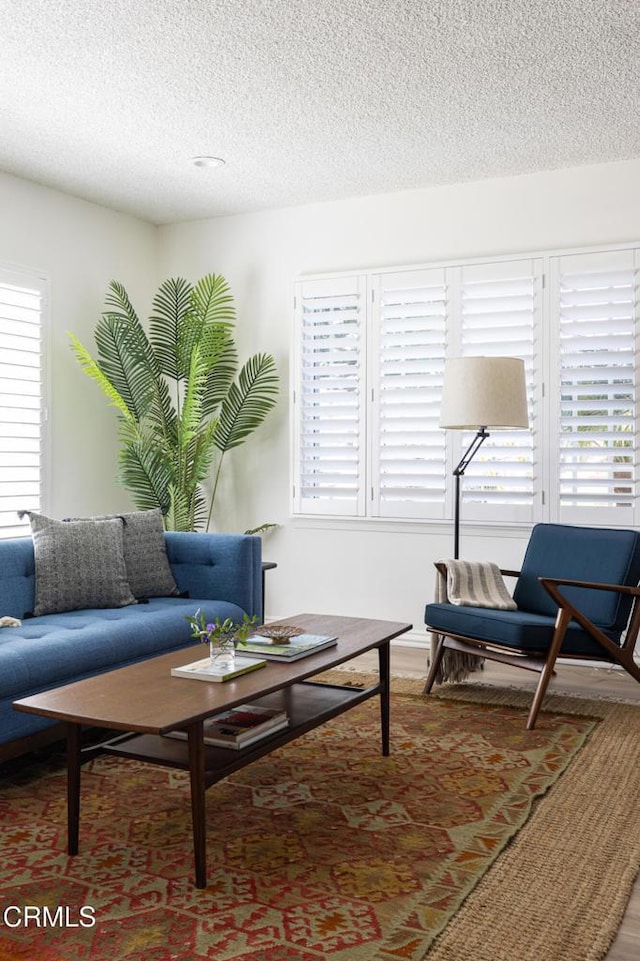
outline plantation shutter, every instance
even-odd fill
[[[44,284],[41,279],[7,271],[0,267],[0,538],[25,535],[29,525],[19,520],[16,511],[25,509],[40,510],[42,496],[42,423],[44,415],[42,373],[42,311]]]
[[[636,488],[636,397],[635,390],[637,294],[637,254],[629,249],[604,253],[558,257],[553,264],[554,300],[559,326],[559,346],[557,372],[559,396],[558,484],[559,519],[570,522],[613,524],[633,523]]]
[[[384,517],[440,518],[444,517],[446,470],[446,435],[438,426],[446,347],[447,291],[444,268],[380,274],[375,280],[374,348],[373,357],[375,390],[374,394],[372,470],[374,513]]]
[[[332,280],[303,281],[296,286],[296,355],[298,363],[294,401],[296,432],[296,476],[294,482],[294,511],[302,513],[321,513],[359,516],[365,513],[365,394],[366,372],[365,337],[365,280],[361,277],[342,277]]]
[[[534,385],[535,375],[540,366],[536,336],[541,317],[542,267],[537,259],[461,267],[460,274],[461,355],[466,356],[513,356],[524,360],[527,383],[530,430],[493,430],[467,469],[460,487],[465,519],[489,520],[531,521],[534,516],[534,482],[535,478],[534,441],[538,403]],[[458,460],[473,439],[474,433],[461,432]]]

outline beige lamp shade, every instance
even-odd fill
[[[476,357],[450,358],[445,364],[444,389],[440,417],[440,427],[453,429],[504,428],[529,428],[527,405],[524,360],[511,357]]]

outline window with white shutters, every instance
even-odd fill
[[[631,249],[605,253],[559,257],[553,263],[554,295],[559,324],[558,358],[556,367],[558,382],[558,509],[560,520],[619,524],[633,523],[636,492],[636,415],[637,343],[636,326],[638,289],[637,253]]]
[[[364,513],[365,485],[365,397],[366,375],[365,330],[365,282],[361,277],[301,282],[296,291],[298,376],[295,391],[295,437],[297,473],[294,483],[295,508],[300,512],[360,515]]]
[[[530,430],[493,430],[467,469],[460,489],[465,517],[469,519],[527,521],[533,520],[535,467],[534,460],[534,442],[537,408],[535,374],[538,369],[537,342],[542,312],[542,268],[539,259],[464,266],[460,271],[460,356],[512,356],[525,360]],[[473,433],[453,432],[457,451],[456,462],[472,441]]]
[[[443,518],[445,502],[446,450],[445,433],[438,426],[446,350],[447,298],[445,269],[384,273],[375,278],[375,298],[372,377],[373,389],[373,433],[376,439],[372,452],[373,506],[378,516]]]
[[[530,523],[542,521],[621,526],[640,526],[640,500],[637,496],[638,427],[636,413],[636,388],[640,365],[640,245],[618,245],[599,250],[561,251],[396,269],[371,268],[352,274],[302,280],[297,289],[294,473],[294,513],[390,519],[451,520],[453,516],[453,469],[473,439],[473,433],[439,428],[445,356],[512,356],[525,360],[530,430],[494,430],[469,464],[461,484],[462,523]]]
[[[39,278],[0,268],[0,537],[22,536],[28,527],[17,518],[17,510],[40,509],[42,492],[43,403],[42,310],[45,283]]]

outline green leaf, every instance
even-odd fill
[[[215,434],[215,445],[223,453],[241,444],[264,420],[269,411],[275,406],[279,385],[279,381],[273,357],[266,354],[258,354],[249,359],[240,371],[237,383],[232,384],[221,405],[218,424]]]
[[[145,360],[145,345],[146,337],[141,329],[133,327],[116,314],[104,314],[96,327],[95,336],[98,353],[96,363],[104,375],[124,400],[128,409],[138,422],[142,420],[150,404],[153,391],[152,378]]]
[[[122,284],[114,280],[110,282],[105,300],[106,306],[114,309],[107,312],[117,317],[125,323],[125,325],[141,327],[139,319]]]
[[[219,275],[209,274],[201,279],[191,291],[190,308],[181,325],[178,334],[178,352],[180,359],[180,368],[184,373],[188,370],[192,351],[196,346],[200,347],[209,367],[217,354],[229,338],[231,329],[235,321],[235,310],[227,281]]]
[[[214,415],[228,393],[238,368],[238,358],[236,349],[232,340],[228,339],[216,355],[209,367],[203,392],[203,414],[207,416]]]
[[[183,278],[170,278],[162,284],[153,302],[153,313],[149,320],[151,344],[156,357],[159,369],[165,376],[176,379],[185,376],[186,372],[181,366],[178,346],[181,328],[189,312],[191,304],[192,286]]]
[[[83,370],[98,383],[112,406],[116,408],[122,417],[126,419],[131,419],[133,415],[128,405],[116,388],[96,363],[88,351],[74,335],[69,333],[73,351]]]
[[[191,299],[191,313],[197,317],[203,326],[214,324],[219,325],[224,324],[230,326],[235,325],[235,306],[228,282],[221,275],[209,274],[198,281],[192,292]]]
[[[120,455],[120,477],[123,484],[130,493],[136,507],[142,510],[160,507],[166,511],[170,504],[169,486],[170,482],[170,471],[162,452],[151,444],[148,437],[141,436],[137,441],[126,444],[122,449]]]

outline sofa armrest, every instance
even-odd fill
[[[165,542],[170,565],[179,590],[197,599],[225,600],[238,605],[250,616],[262,617],[263,608],[262,589],[261,540],[259,536],[232,534],[177,532],[165,532]]]

